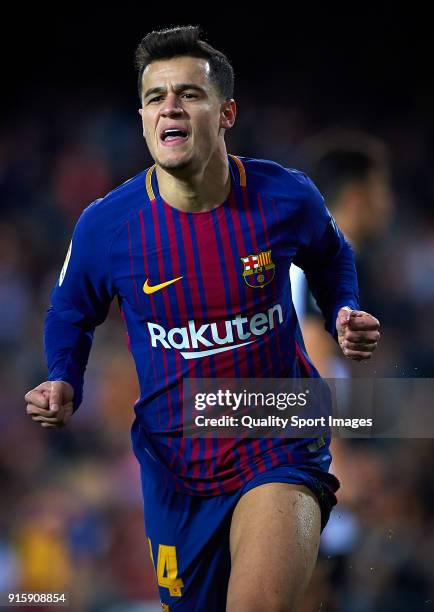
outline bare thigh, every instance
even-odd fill
[[[228,589],[227,612],[296,612],[313,571],[318,553],[321,520],[319,503],[313,493],[306,486],[284,483],[267,483],[252,489],[242,496],[235,508],[232,519],[230,534],[231,572]]]

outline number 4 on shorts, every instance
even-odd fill
[[[182,579],[178,577],[178,566],[175,546],[164,545],[160,544],[158,550],[158,554],[156,572],[158,585],[168,589],[170,596],[179,597],[182,595],[181,589],[184,585]],[[155,566],[152,549],[151,540],[148,538],[151,560],[155,570]]]

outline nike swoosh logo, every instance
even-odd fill
[[[194,359],[215,354],[218,353],[227,351],[235,349],[249,344],[255,341],[255,340],[234,345],[228,347],[224,347],[218,348],[202,351],[191,351],[189,352],[181,351],[181,355],[186,359]]]
[[[145,294],[149,295],[164,288],[169,285],[183,278],[182,276],[175,278],[156,285],[152,286],[148,284],[148,280],[147,278],[143,286],[143,290]]]

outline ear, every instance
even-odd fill
[[[237,112],[237,108],[236,103],[234,99],[228,99],[223,102],[221,106],[220,127],[226,130],[232,128],[235,122]]]

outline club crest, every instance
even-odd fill
[[[275,275],[275,265],[272,261],[271,256],[271,250],[267,250],[240,258],[243,264],[243,270],[242,275],[247,285],[254,288],[262,288],[271,282]]]

